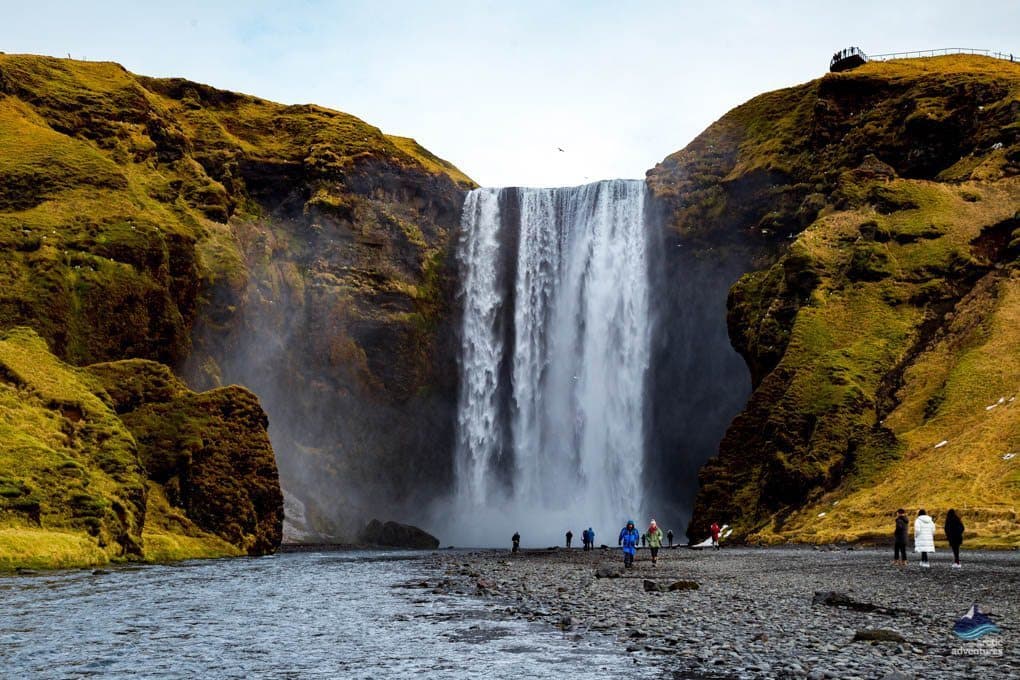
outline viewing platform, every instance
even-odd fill
[[[986,56],[1013,62],[1019,59],[1011,53],[1006,53],[989,50],[969,48],[947,48],[868,55],[857,47],[849,47],[835,53],[830,60],[829,71],[838,72],[849,70],[860,66],[870,61],[888,61],[901,59],[924,58],[957,54],[968,54]]]

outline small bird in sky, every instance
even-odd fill
[[[557,147],[557,150],[560,152],[565,152],[565,150],[563,148],[559,147]]]

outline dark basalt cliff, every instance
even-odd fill
[[[75,366],[142,358],[171,366],[204,393],[110,402],[137,458],[158,488],[147,496],[164,510],[166,535],[185,516],[193,528],[255,553],[277,545],[282,512],[273,457],[267,449],[265,416],[249,391],[219,386],[240,382],[256,392],[269,415],[283,487],[305,489],[294,501],[300,532],[338,538],[377,514],[397,517],[432,485],[448,482],[452,433],[455,352],[449,344],[454,274],[449,250],[468,178],[409,139],[389,136],[349,115],[315,106],[287,106],[190,82],[138,77],[111,63],[91,63],[23,55],[0,55],[0,330],[28,326],[41,336],[56,357]],[[107,556],[137,557],[141,515],[128,512],[116,533],[131,538]],[[193,542],[165,539],[158,554],[171,557],[203,552]],[[132,364],[123,366],[116,381],[148,381],[152,374]],[[14,420],[2,435],[17,438],[25,425]],[[10,518],[12,528],[22,529],[24,513]],[[205,427],[210,421],[223,425],[214,437]],[[80,447],[88,456],[98,443]]]
[[[988,58],[958,56],[873,64],[756,98],[725,115],[688,146],[649,171],[648,180],[672,240],[705,259],[747,271],[728,291],[729,338],[750,369],[753,393],[722,439],[717,456],[704,465],[688,535],[700,541],[712,520],[733,524],[736,537],[762,541],[863,539],[887,533],[889,513],[902,505],[942,513],[950,507],[966,507],[976,538],[987,545],[1016,540],[1020,471],[1009,454],[1020,442],[1020,416],[1012,399],[1020,382],[1020,335],[1015,324],[1020,294],[1020,177],[1020,65]]]

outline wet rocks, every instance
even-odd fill
[[[362,531],[359,537],[359,541],[366,544],[389,547],[416,549],[436,549],[440,546],[438,539],[420,528],[391,521],[383,523],[374,518]]]
[[[822,605],[838,607],[842,607],[856,611],[865,612],[871,612],[889,615],[896,615],[904,612],[900,609],[881,606],[870,603],[857,601],[845,593],[834,591],[816,591],[812,599],[812,605]]]
[[[895,631],[884,629],[864,629],[856,631],[853,641],[889,642],[902,643],[906,641],[904,637]]]
[[[701,587],[697,582],[689,580],[680,580],[672,582],[668,587],[668,591],[676,591],[697,590]]]
[[[1020,662],[1020,648],[1003,637],[1003,658],[974,659],[952,653],[961,643],[952,633],[952,623],[975,601],[993,608],[995,621],[1008,621],[1020,615],[1020,598],[999,596],[1015,592],[1014,574],[1020,555],[1013,553],[970,553],[966,571],[932,568],[929,572],[890,570],[886,553],[874,550],[828,551],[735,548],[718,552],[664,551],[654,568],[641,550],[632,570],[604,560],[605,556],[577,551],[529,552],[508,560],[505,552],[469,553],[470,569],[494,585],[483,594],[501,615],[546,625],[574,636],[611,635],[641,663],[664,664],[675,677],[796,678],[883,678],[897,671],[927,678],[996,677],[987,671],[992,660],[1000,669]],[[477,580],[463,575],[465,555],[448,554],[430,558],[441,562],[456,589],[458,581],[471,593]],[[884,628],[886,603],[909,603],[911,610],[897,619],[897,631]],[[665,595],[660,588],[685,582],[699,586]],[[931,587],[937,578],[944,587]],[[606,576],[595,578],[602,567]]]
[[[617,565],[603,564],[597,567],[595,575],[598,579],[611,578],[619,578],[623,573],[622,568]]]

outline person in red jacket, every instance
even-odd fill
[[[719,550],[720,546],[719,542],[720,534],[720,528],[717,522],[713,522],[710,528],[712,539],[712,544],[715,549]]]

